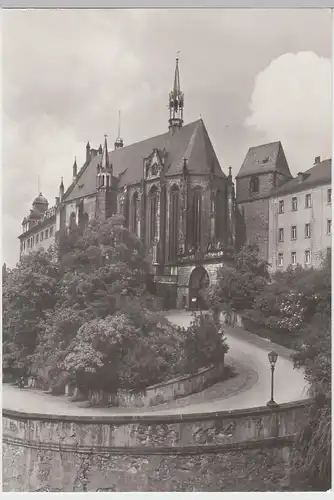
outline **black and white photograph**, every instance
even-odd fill
[[[333,18],[331,9],[74,9],[5,9],[1,11],[2,191],[2,492],[323,492],[331,490],[331,410],[332,78]]]

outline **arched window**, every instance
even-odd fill
[[[75,212],[72,212],[70,216],[69,226],[70,230],[74,230],[76,226],[76,216]]]
[[[179,221],[179,190],[177,186],[173,186],[170,192],[169,209],[169,260],[175,260],[177,255],[178,237],[179,237],[178,233]]]
[[[251,194],[255,193],[259,193],[259,180],[258,176],[252,176],[250,180],[250,190]]]
[[[132,199],[131,210],[131,221],[130,230],[137,236],[139,236],[138,232],[138,228],[139,208],[139,203],[138,192],[134,192]]]
[[[216,208],[215,227],[215,231],[217,239],[221,241],[224,237],[225,228],[225,224],[226,208],[225,203],[226,199],[223,192],[220,190],[218,190],[216,196]]]
[[[201,240],[201,219],[202,197],[202,192],[201,188],[196,187],[193,192],[192,208],[193,228],[193,245],[195,249],[200,248]]]
[[[151,190],[150,192],[149,199],[149,240],[151,244],[153,241],[157,236],[157,218],[158,200],[158,196],[157,189],[154,185]]]

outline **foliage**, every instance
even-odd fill
[[[306,379],[310,384],[314,399],[308,415],[306,423],[302,428],[298,436],[294,461],[294,476],[304,489],[318,491],[328,491],[331,487],[331,380],[331,330],[330,317],[323,314],[317,314],[310,325],[306,326],[303,332],[303,339],[294,358],[296,367],[304,366]]]
[[[315,314],[320,313],[330,315],[331,302],[331,271],[327,261],[323,263],[325,264],[318,269],[304,269],[299,265],[295,269],[290,266],[286,271],[277,273],[272,277],[272,281],[267,283],[255,299],[251,309],[246,311],[244,316],[251,320],[256,324],[264,326],[278,332],[286,334],[300,334],[305,324],[309,324]]]
[[[26,370],[28,356],[33,353],[36,347],[37,337],[41,327],[40,322],[46,317],[47,313],[55,308],[59,295],[59,285],[60,269],[58,263],[54,260],[53,249],[46,251],[42,249],[23,258],[10,273],[11,279],[6,281],[3,288],[3,370]]]
[[[185,371],[190,373],[204,367],[219,363],[224,360],[224,356],[228,351],[228,346],[221,330],[217,323],[210,314],[206,313],[194,316],[189,328],[183,330],[184,336],[184,345]]]
[[[76,380],[80,387],[99,388],[112,392],[121,389],[133,390],[138,391],[150,385],[161,382],[174,376],[194,371],[222,360],[223,355],[227,352],[227,347],[215,324],[206,316],[194,319],[189,329],[180,329],[173,326],[160,314],[141,307],[136,304],[127,305],[125,309],[103,319],[95,319],[83,325],[79,330],[77,335],[69,347],[67,356],[64,361],[64,368],[75,375]]]
[[[242,311],[251,308],[257,295],[261,292],[267,283],[269,278],[267,262],[262,259],[257,245],[252,243],[244,246],[234,254],[233,259],[227,263],[218,271],[217,282],[209,291],[209,302],[211,306],[215,308],[220,307],[226,310]]]
[[[5,320],[4,325],[4,366],[9,370],[20,368],[25,374],[32,373],[42,382],[57,391],[67,381],[74,380],[81,390],[102,389],[111,392],[121,389],[138,391],[145,387],[188,372],[194,371],[220,360],[227,349],[221,334],[208,317],[195,319],[189,329],[183,330],[174,326],[160,313],[152,307],[152,298],[147,289],[147,275],[149,271],[149,262],[146,258],[142,243],[121,224],[119,219],[113,218],[106,221],[94,221],[83,231],[77,228],[65,234],[60,240],[57,252],[58,259],[54,260],[54,250],[36,252],[23,259],[11,274],[10,285],[6,284],[4,299]]]

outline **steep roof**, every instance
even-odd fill
[[[275,171],[279,172],[289,177],[292,177],[290,171],[281,142],[275,142],[249,148],[248,152],[236,178],[238,178],[258,174]]]
[[[120,178],[120,187],[140,182],[143,176],[143,160],[149,156],[155,149],[166,150],[167,155],[166,160],[167,164],[166,175],[181,173],[184,157],[188,160],[187,166],[190,173],[208,174],[211,170],[220,177],[226,177],[221,168],[203,121],[201,119],[181,127],[173,135],[169,132],[109,152],[109,160],[113,167],[113,175]],[[64,202],[96,193],[96,173],[98,164],[101,160],[101,155],[96,155],[89,163],[84,165],[78,175],[75,183],[67,191],[64,197]]]
[[[331,171],[332,159],[327,159],[316,164],[311,168],[304,173],[302,181],[298,176],[289,181],[272,192],[272,196],[278,196],[291,193],[303,191],[318,185],[331,184]]]

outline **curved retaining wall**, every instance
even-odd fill
[[[3,410],[3,491],[269,491],[277,491],[289,488],[289,468],[290,452],[296,432],[301,424],[310,401],[302,401],[283,405],[273,411],[266,407],[235,411],[198,414],[132,416],[81,417],[32,414]]]
[[[201,391],[207,387],[222,379],[224,372],[224,361],[218,365],[206,368],[199,371],[195,374],[175,378],[163,383],[158,384],[148,387],[143,393],[132,393],[128,391],[119,391],[116,396],[102,391],[90,391],[89,396],[89,400],[94,404],[104,404],[123,407],[148,407],[158,405],[165,402],[190,395]]]

